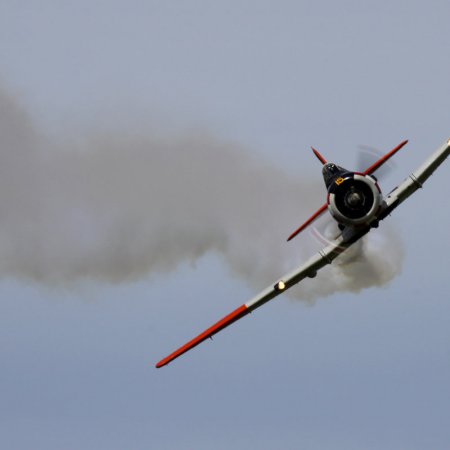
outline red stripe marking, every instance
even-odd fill
[[[287,240],[288,242],[292,239],[297,235],[311,223],[318,217],[327,209],[328,205],[328,199],[326,203],[320,207],[320,209],[295,231],[291,234]]]
[[[379,167],[380,167],[391,157],[396,153],[404,146],[408,143],[408,140],[406,140],[402,142],[396,147],[377,161],[363,172],[364,175],[369,175],[376,171]]]
[[[156,368],[160,368],[194,347],[231,324],[237,320],[241,318],[250,312],[245,304],[244,304],[209,328],[199,335],[160,361],[156,364]]]

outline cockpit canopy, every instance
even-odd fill
[[[333,163],[328,163],[323,166],[322,172],[325,183],[327,187],[337,178],[348,172],[347,170]]]

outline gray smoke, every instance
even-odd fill
[[[248,151],[235,143],[218,140],[206,134],[161,136],[114,131],[81,137],[75,144],[68,138],[51,138],[35,128],[29,115],[12,96],[2,91],[0,97],[0,276],[29,280],[51,286],[70,285],[89,280],[117,283],[138,280],[159,272],[174,270],[181,262],[195,261],[210,251],[220,254],[232,273],[243,278],[259,291],[315,251],[308,234],[287,245],[285,237],[321,204],[323,188],[319,170],[313,181],[302,176],[302,167],[298,168],[298,177],[253,158]],[[366,287],[385,284],[398,273],[403,255],[394,231],[383,225],[384,233],[376,232],[312,281],[307,281],[293,292],[296,297],[311,299],[338,291],[357,291]]]

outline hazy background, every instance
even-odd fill
[[[411,141],[396,158],[397,165],[381,186],[389,191],[449,136],[450,42],[446,35],[450,6],[444,2],[282,2],[118,2],[4,1],[0,1],[0,334],[0,443],[7,449],[252,449],[449,449],[450,307],[448,303],[449,215],[445,207],[448,190],[448,161],[424,187],[377,230],[365,245],[364,280],[359,263],[330,270],[293,293],[305,303],[280,297],[164,369],[154,370],[154,363],[245,301],[321,246],[309,233],[288,244],[284,240],[323,200],[320,166],[308,148],[313,144],[329,159],[352,168],[361,143],[385,152],[407,137]]]

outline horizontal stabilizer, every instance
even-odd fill
[[[396,153],[404,146],[408,143],[408,140],[405,140],[373,164],[362,173],[365,175],[370,175],[373,173],[378,169]]]
[[[328,205],[326,202],[325,204],[321,206],[319,210],[315,212],[313,216],[312,216],[303,224],[295,231],[291,234],[287,240],[288,242],[296,236],[309,225],[315,220],[323,213],[327,210]]]

